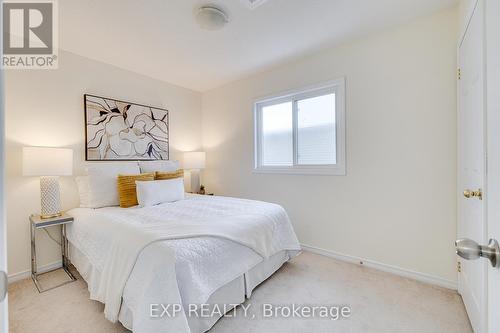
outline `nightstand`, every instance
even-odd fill
[[[38,215],[31,215],[29,218],[30,222],[31,242],[31,277],[36,287],[40,293],[56,288],[76,280],[73,274],[68,269],[68,262],[67,256],[68,252],[68,244],[66,236],[66,224],[73,223],[74,218],[64,213],[61,216],[53,218],[43,219]],[[37,273],[36,248],[35,236],[36,230],[58,225],[61,225],[61,247],[62,267],[51,270],[41,273]],[[42,288],[38,280],[38,276],[63,268],[63,269],[70,279],[70,280],[47,289]]]
[[[212,193],[207,193],[203,194],[196,192],[186,192],[191,194],[204,195],[213,196],[216,194]]]

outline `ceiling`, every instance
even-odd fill
[[[60,47],[68,51],[197,91],[205,91],[269,68],[277,64],[295,59],[352,38],[408,21],[412,19],[456,4],[457,0],[270,0],[252,11],[242,0],[84,0],[59,0]],[[230,23],[220,31],[207,31],[199,29],[194,18],[194,11],[203,4],[217,4],[223,7],[230,16]]]

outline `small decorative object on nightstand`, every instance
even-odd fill
[[[204,185],[201,185],[200,188],[199,192],[197,194],[203,195],[207,195],[212,196],[215,194],[213,193],[207,193]]]
[[[74,222],[74,218],[62,212],[61,216],[53,218],[43,218],[39,215],[31,215],[29,218],[30,222],[31,240],[31,276],[37,288],[40,293],[56,288],[76,280],[73,274],[69,271],[68,266],[69,261],[67,257],[68,253],[68,244],[66,236],[66,224]],[[42,273],[37,273],[36,249],[35,234],[37,230],[53,226],[60,225],[61,227],[61,245],[62,267]],[[47,289],[42,288],[38,280],[38,276],[62,268],[66,273],[70,279],[70,280]]]

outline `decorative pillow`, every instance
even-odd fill
[[[145,182],[150,181],[154,181],[155,173],[143,173],[145,174],[133,175],[118,175],[118,191],[119,195],[120,207],[126,208],[138,205],[136,190],[136,181],[143,181]]]
[[[172,202],[183,200],[185,195],[184,190],[184,182],[183,178],[175,178],[175,179],[148,181],[136,181],[137,189],[137,196],[138,202],[141,207],[147,207],[163,203]]]
[[[75,180],[77,184],[80,200],[80,207],[83,208],[90,208],[91,206],[91,201],[88,176],[76,176]]]
[[[155,180],[165,180],[179,178],[183,178],[184,176],[184,170],[182,169],[180,169],[173,172],[156,172],[155,176]]]
[[[158,161],[140,161],[139,164],[141,172],[141,173],[158,172],[173,172],[179,169],[179,161],[165,161],[162,160]]]
[[[140,174],[140,170],[137,162],[121,162],[109,163],[103,163],[101,162],[88,164],[86,168],[88,177],[89,195],[90,198],[89,203],[89,208],[98,208],[110,206],[119,206],[119,198],[117,186],[117,178],[119,174]]]

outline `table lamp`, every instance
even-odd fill
[[[184,163],[183,168],[190,171],[191,179],[191,192],[196,193],[200,192],[200,170],[205,168],[206,152],[185,152],[184,155]]]
[[[60,197],[59,176],[68,176],[72,175],[73,163],[73,150],[65,148],[35,147],[23,147],[23,176],[40,176],[41,206],[41,218],[53,218],[61,215],[60,202]]]

